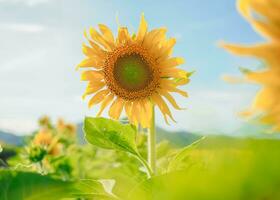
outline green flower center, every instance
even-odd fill
[[[125,89],[133,91],[137,91],[143,89],[149,84],[152,79],[152,73],[148,64],[144,61],[140,55],[136,54],[132,54],[128,55],[125,55],[119,58],[115,64],[114,71],[115,78],[118,83]]]

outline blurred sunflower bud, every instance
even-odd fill
[[[66,133],[72,135],[70,136],[76,135],[77,129],[76,125],[72,124],[71,125],[70,123],[66,125],[65,130],[66,128]]]
[[[39,146],[34,146],[30,148],[29,153],[29,160],[33,162],[38,162],[42,161],[45,156],[46,154],[47,156],[47,150]]]
[[[63,119],[61,118],[60,117],[57,121],[56,126],[58,132],[60,133],[64,132],[65,128],[65,123]]]
[[[43,147],[43,148],[47,149],[47,152],[51,155],[58,155],[60,151],[60,145],[58,144],[58,140],[54,137],[52,132],[48,129],[41,129],[35,136],[33,140],[33,144],[37,146]]]
[[[43,117],[39,118],[38,122],[40,127],[50,128],[51,126],[51,122],[49,117],[45,115],[46,116],[41,116]]]
[[[77,129],[75,124],[71,124],[71,123],[66,124],[64,120],[62,119],[58,119],[56,126],[58,133],[63,134],[68,136],[72,136],[76,135],[76,133]]]

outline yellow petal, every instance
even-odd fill
[[[114,44],[114,37],[112,31],[107,26],[103,24],[100,24],[98,25],[101,32],[106,40],[112,44]]]
[[[85,55],[89,57],[95,55],[95,51],[91,48],[84,44],[82,46],[82,50]]]
[[[103,72],[101,71],[96,71],[90,70],[88,71],[83,71],[81,75],[81,80],[86,81],[99,81],[103,79],[104,77]]]
[[[188,96],[187,92],[181,90],[177,88],[176,87],[176,83],[175,85],[174,81],[170,80],[162,79],[160,85],[161,85],[160,87],[165,90],[169,90],[168,91],[177,93],[185,97],[189,97]]]
[[[280,17],[279,13],[280,7],[280,3],[278,0],[274,1],[264,0],[239,0],[239,2],[238,6],[239,10],[247,19],[252,20],[255,15],[250,11],[252,10],[262,15],[270,20],[272,20],[279,21]]]
[[[128,117],[129,121],[132,121],[132,117],[131,113],[132,107],[132,102],[128,101],[126,102],[125,103],[125,108],[126,116]]]
[[[275,118],[270,115],[267,115],[263,117],[259,120],[264,124],[271,124],[275,123]]]
[[[160,62],[164,60],[169,57],[172,53],[173,47],[176,43],[176,39],[174,38],[172,38],[168,40],[164,43],[163,44],[161,48],[161,52],[160,50],[159,55],[157,58],[158,61]]]
[[[167,124],[169,124],[167,118],[168,115],[174,122],[176,122],[173,117],[167,105],[160,95],[156,94],[155,94],[151,96],[151,98],[156,105],[158,106],[162,113]]]
[[[80,63],[77,65],[76,69],[83,68],[88,68],[92,67],[98,69],[102,68],[103,64],[103,62],[98,59],[92,58],[87,58],[85,59]]]
[[[223,75],[222,78],[225,82],[235,84],[240,83],[244,83],[247,81],[242,77],[237,77],[229,75]]]
[[[151,43],[153,46],[157,46],[163,42],[164,40],[165,42],[165,40],[167,29],[164,27],[158,29],[154,29],[157,30],[157,31],[154,37],[152,37],[153,39],[151,42]]]
[[[106,107],[110,104],[114,97],[114,94],[110,93],[112,94],[110,94],[107,96],[105,98],[101,105],[100,109],[97,115],[98,116],[100,116]]]
[[[109,42],[105,39],[104,38],[101,34],[98,33],[95,29],[91,27],[90,30],[90,32],[91,38],[99,44],[103,46],[104,48],[108,50],[112,50],[114,47],[114,45]]]
[[[118,39],[117,37],[118,44],[126,44],[126,43],[131,41],[131,39],[127,28],[125,27],[120,27],[118,31]]]
[[[171,92],[174,92],[179,94],[185,97],[188,97],[188,93],[184,91],[177,88],[170,89]]]
[[[238,116],[245,118],[247,118],[253,116],[254,112],[254,110],[252,109],[248,109],[246,110],[245,110],[241,112],[238,113]]]
[[[123,109],[124,103],[123,99],[119,98],[117,98],[113,103],[110,108],[109,112],[109,116],[114,119],[118,120]]]
[[[170,58],[161,62],[159,65],[160,68],[170,68],[175,67],[177,66],[185,63],[184,59],[179,57],[172,57],[174,58]]]
[[[250,4],[249,4],[251,0],[239,0],[238,3],[238,8],[241,14],[242,14],[246,17],[248,18],[250,16],[250,12],[249,7]]]
[[[93,96],[90,100],[88,104],[89,108],[90,108],[94,105],[99,104],[109,92],[109,90],[105,89],[107,90],[102,90],[96,93],[95,96]]]
[[[92,58],[93,57],[98,60],[101,60],[105,58],[106,57],[106,53],[98,47],[99,46],[94,43],[95,42],[89,41],[91,45],[91,47],[87,46],[86,44],[82,44],[82,50],[84,54],[88,57]]]
[[[268,88],[263,88],[258,92],[256,96],[253,104],[253,108],[259,110],[266,110],[272,107],[274,106],[272,105],[277,105],[277,102],[275,102],[275,97],[273,93],[274,91]]]
[[[183,78],[187,77],[187,72],[181,69],[173,68],[165,68],[167,69],[162,69],[161,73],[161,77],[177,78]]]
[[[177,78],[175,81],[176,86],[179,86],[184,85],[188,83],[189,83],[190,79],[187,77],[183,78]]]
[[[275,22],[279,22],[280,18],[279,12],[280,8],[280,2],[279,0],[273,1],[262,0],[258,0],[256,1],[251,1],[251,5],[250,5],[253,10],[258,13],[265,17],[267,20]]]
[[[250,47],[233,45],[229,44],[222,44],[223,47],[231,52],[235,54],[241,55],[243,56],[244,55],[248,56],[249,55],[261,58],[266,60],[270,67],[274,67],[279,68],[280,64],[280,58],[279,60],[280,54],[280,49],[279,45],[273,44],[265,44],[252,46]]]
[[[166,28],[158,28],[160,29],[155,29],[147,33],[147,34],[143,42],[143,46],[147,49],[152,53],[155,55],[157,55],[158,51],[159,51],[160,47],[159,45],[164,41],[165,41]]]
[[[133,124],[137,125],[140,121],[140,106],[138,101],[134,101],[132,105],[131,116],[132,114],[132,120]]]
[[[150,121],[152,117],[152,106],[153,106],[151,101],[149,100],[145,100],[144,103],[144,107],[143,107],[147,115],[147,119]]]
[[[182,110],[184,108],[180,108],[173,97],[167,92],[163,90],[160,90],[160,94],[166,98],[171,104],[174,108],[178,110]]]
[[[98,44],[95,42],[91,40],[92,39],[88,37],[87,32],[85,29],[84,34],[85,38],[88,40],[91,46],[93,51],[101,58],[104,58],[106,54],[106,50],[105,52],[102,47],[101,48],[100,44]]]
[[[139,102],[140,108],[140,123],[143,128],[148,128],[150,127],[151,115],[152,109],[151,111],[151,106],[152,106],[150,102],[147,100],[143,100]]]
[[[280,82],[279,80],[280,76],[280,72],[275,70],[270,70],[272,69],[264,71],[256,72],[252,72],[246,73],[246,76],[248,80],[253,81],[255,82],[264,84],[277,87],[280,87]]]
[[[279,25],[266,22],[258,20],[254,20],[250,22],[255,28],[258,32],[259,32],[264,36],[270,39],[270,38],[277,41],[280,41],[280,27]],[[279,12],[280,14],[280,11]]]
[[[136,38],[137,41],[142,42],[144,39],[148,29],[148,25],[145,19],[144,14],[142,14],[141,17],[140,23],[138,31]]]
[[[88,95],[92,94],[98,91],[104,87],[105,85],[105,83],[103,82],[98,82],[98,84],[90,84],[88,85],[86,90],[82,97],[83,99]]]
[[[103,50],[100,46],[93,41],[92,40],[88,40],[90,44],[90,47],[91,45],[93,51],[95,51],[95,54],[98,55],[99,58],[101,59],[105,59],[107,54],[107,52]]]

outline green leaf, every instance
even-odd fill
[[[169,163],[168,168],[169,173],[171,171],[179,170],[186,167],[185,164],[189,164],[191,163],[186,163],[187,157],[189,156],[189,152],[199,144],[206,138],[204,137],[201,138],[189,145],[183,148],[173,157]]]
[[[271,139],[233,138],[222,136],[208,136],[206,139],[194,148],[189,148],[188,156],[192,161],[199,163],[186,169],[152,177],[152,178],[140,184],[130,193],[128,200],[174,200],[226,200],[259,200],[263,199],[276,200],[280,200],[280,192],[279,188],[280,180],[280,175],[279,170],[280,162],[279,158],[280,152],[280,143],[279,139]],[[202,168],[196,166],[203,166]]]
[[[88,179],[87,180],[83,180],[78,182],[75,184],[75,188],[78,189],[79,192],[74,194],[74,196],[79,197],[94,199],[103,200],[113,200],[118,199],[115,195],[107,193],[104,188],[102,183],[99,181]]]
[[[136,128],[133,126],[128,124],[126,125],[120,123],[116,121],[104,118],[98,118],[86,117],[84,121],[84,130],[85,136],[88,142],[99,147],[107,149],[112,149],[119,150],[131,153],[134,155],[138,156],[138,153],[135,140],[136,136]]]
[[[3,200],[50,200],[54,199],[57,200],[67,198],[82,197],[104,199],[116,199],[111,195],[106,193],[102,186],[100,182],[92,180],[84,180],[76,182],[68,181],[64,181],[47,176],[43,176],[39,174],[29,172],[25,172],[6,170],[0,170],[0,199]]]

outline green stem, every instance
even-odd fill
[[[45,175],[45,170],[44,169],[43,162],[41,161],[39,161],[38,166],[39,170],[38,168],[40,174],[43,175]]]
[[[138,153],[136,153],[138,154],[134,156],[141,162],[141,163],[145,168],[147,171],[148,178],[151,178],[153,173],[153,172],[146,160]],[[139,124],[137,127],[137,133],[140,134],[141,127]]]
[[[152,105],[152,117],[151,119],[150,126],[148,134],[148,161],[149,165],[152,170],[153,174],[156,174],[156,138],[155,121],[155,112],[154,105]]]
[[[148,175],[148,177],[151,178],[153,174],[153,171],[152,170],[144,158],[141,157],[141,155],[139,155],[135,157],[142,163],[142,165],[146,168]]]

